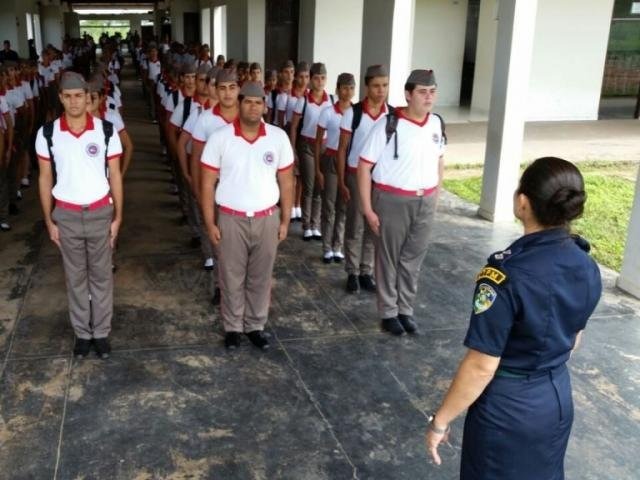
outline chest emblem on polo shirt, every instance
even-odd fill
[[[436,133],[435,132],[432,136],[432,139],[435,144],[439,144],[440,142],[440,136]]]
[[[475,314],[479,314],[484,312],[488,310],[493,304],[497,296],[496,292],[490,285],[483,283],[478,285],[473,304],[474,312]]]
[[[269,151],[263,155],[263,160],[265,164],[270,166],[273,165],[275,158],[275,156],[273,152]]]
[[[99,146],[95,143],[89,143],[86,147],[85,152],[91,157],[95,157],[98,155],[99,151]]]

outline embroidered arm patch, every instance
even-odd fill
[[[498,285],[502,284],[507,278],[505,274],[501,271],[495,268],[491,267],[484,267],[476,277],[476,281],[479,281],[483,279],[487,279]]]

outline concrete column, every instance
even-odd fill
[[[620,275],[617,280],[618,287],[639,298],[640,298],[640,205],[640,171],[639,169],[636,184],[635,196],[630,219],[623,262]]]
[[[517,183],[522,152],[526,106],[534,36],[537,5],[537,0],[500,0],[498,10],[498,26],[493,79],[481,197],[479,215],[493,221],[509,221],[513,219],[512,200]]]
[[[390,69],[389,103],[396,105],[405,105],[404,84],[411,68],[413,43],[413,33],[415,18],[415,0],[367,0],[364,4],[361,67],[361,76],[366,70],[367,66],[374,64],[384,64]],[[361,95],[364,94],[361,81]]]

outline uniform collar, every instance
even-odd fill
[[[328,101],[328,95],[326,91],[323,91],[323,93],[320,102],[316,102],[313,96],[313,94],[312,90],[308,90],[307,95],[307,99],[309,103],[312,103],[317,105],[321,105],[326,102]]]
[[[84,133],[94,129],[94,125],[93,116],[86,112],[86,121],[85,128],[80,132],[76,133],[70,130],[68,124],[66,120],[66,114],[61,115],[60,120],[60,130],[63,132],[67,131],[68,132],[75,137],[78,138]]]
[[[430,115],[429,111],[425,116],[425,118],[421,121],[417,121],[406,116],[405,113],[405,109],[403,108],[400,108],[396,109],[396,115],[400,118],[412,123],[420,127],[422,127],[428,122]]]
[[[342,115],[344,112],[340,109],[339,102],[340,101],[336,101],[333,105],[334,110],[337,114]],[[353,105],[351,102],[351,106]]]
[[[218,116],[224,120],[227,124],[231,123],[235,120],[237,120],[237,114],[236,117],[232,120],[227,120],[223,115],[221,111],[220,103],[216,103],[212,109],[212,113],[216,116]]]
[[[387,107],[386,102],[383,102],[382,106],[380,110],[376,116],[372,115],[369,109],[369,106],[368,97],[367,97],[363,100],[362,104],[363,108],[363,112],[367,114],[371,119],[375,121],[382,115],[387,113]]]
[[[264,121],[260,123],[258,134],[255,138],[251,140],[245,137],[241,129],[239,118],[236,118],[233,123],[235,136],[239,136],[243,138],[247,142],[251,144],[255,143],[260,137],[266,136],[266,129]]]
[[[541,245],[551,243],[556,243],[570,238],[570,232],[564,227],[555,227],[522,236],[512,244],[512,250],[519,248]]]

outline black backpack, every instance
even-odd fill
[[[54,156],[52,150],[53,145],[52,136],[53,138],[54,121],[44,123],[43,128],[43,135],[47,142],[47,146],[52,167],[53,175],[55,184],[57,176],[55,167]],[[103,131],[105,143],[105,154],[104,158],[105,162],[105,176],[109,178],[108,161],[108,147],[110,139],[113,135],[113,124],[106,120],[102,120]]]

